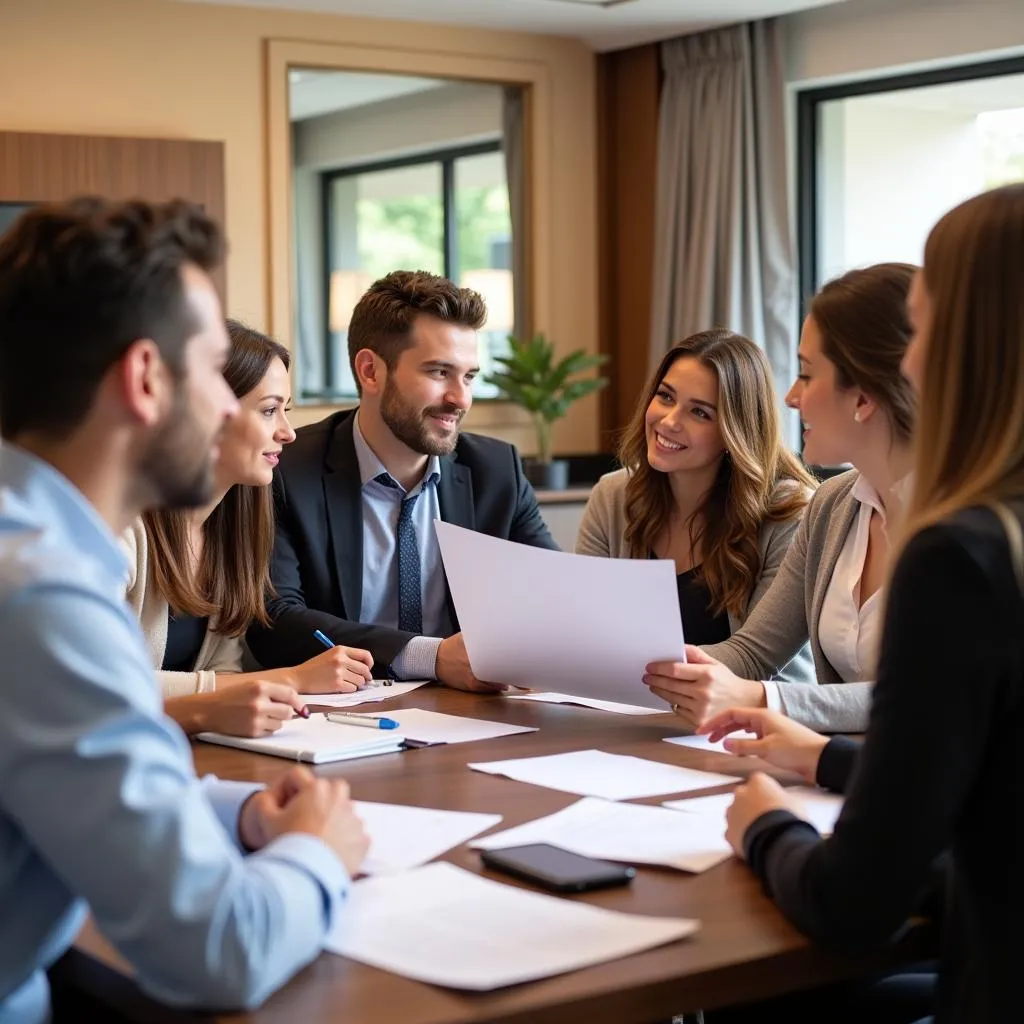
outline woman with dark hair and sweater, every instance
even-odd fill
[[[269,560],[275,531],[270,483],[281,449],[296,436],[286,417],[290,398],[288,349],[238,321],[227,321],[231,349],[223,374],[239,401],[239,413],[224,426],[214,470],[214,498],[204,507],[188,510],[155,510],[144,514],[124,536],[132,564],[126,597],[138,615],[165,699],[165,709],[188,734],[208,730],[251,736],[271,734],[304,705],[298,694],[352,691],[369,679],[372,660],[366,651],[338,646],[296,667],[242,673],[242,639],[251,621],[266,621],[265,598],[270,587]]]

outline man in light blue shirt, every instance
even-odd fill
[[[127,568],[117,537],[143,508],[158,504],[190,505],[208,500],[216,436],[237,405],[220,372],[229,349],[218,298],[208,275],[223,249],[218,229],[201,211],[186,204],[112,204],[91,200],[30,210],[0,241],[0,825],[0,1024],[36,1024],[50,1017],[45,968],[69,947],[89,906],[100,928],[134,967],[141,984],[166,1002],[224,1007],[255,1006],[319,952],[368,845],[344,786],[294,768],[268,789],[195,776],[188,742],[165,716],[137,622],[122,598]]]

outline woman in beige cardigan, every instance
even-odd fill
[[[371,658],[367,651],[338,646],[296,667],[242,674],[242,637],[252,620],[265,618],[264,602],[269,582],[269,560],[273,537],[273,512],[269,486],[281,448],[296,436],[287,420],[289,352],[281,345],[236,321],[227,321],[231,345],[224,376],[239,400],[239,411],[222,432],[215,472],[215,498],[204,508],[181,511],[160,510],[146,513],[123,537],[132,565],[126,596],[138,616],[165,699],[165,710],[189,733],[210,730],[250,736],[272,733],[304,705],[298,694],[353,690],[370,678]]]
[[[722,328],[695,334],[671,349],[663,358],[622,440],[619,457],[624,469],[601,478],[591,495],[578,535],[576,553],[607,557],[672,559],[676,566],[680,611],[688,644],[710,644],[730,638],[771,585],[813,488],[813,479],[782,443],[780,418],[770,368],[762,351],[748,339]],[[779,670],[784,679],[813,679],[808,652],[797,648]],[[684,720],[689,712],[686,700],[673,701]]]

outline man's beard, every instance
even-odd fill
[[[456,446],[459,435],[459,426],[465,412],[454,405],[444,405],[418,409],[405,401],[392,380],[388,379],[385,384],[380,407],[381,417],[396,438],[413,451],[430,456],[445,456],[451,454]],[[452,415],[457,417],[456,425],[448,439],[435,437],[428,431],[425,418],[430,415]]]
[[[214,468],[212,454],[215,438],[203,438],[194,417],[190,415],[183,384],[179,386],[174,404],[167,416],[165,422],[152,439],[139,465],[139,472],[145,481],[152,499],[146,505],[175,509],[200,507],[212,499],[214,488]]]

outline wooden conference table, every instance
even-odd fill
[[[74,984],[96,994],[133,1020],[325,1024],[475,1024],[489,1022],[544,1024],[582,1018],[590,1024],[644,1024],[677,1014],[753,1000],[847,978],[862,977],[880,968],[919,960],[934,954],[932,936],[923,925],[910,930],[897,945],[871,958],[840,957],[815,950],[786,922],[742,863],[732,859],[698,875],[641,866],[631,886],[572,898],[624,912],[698,918],[703,924],[696,937],[613,962],[492,993],[465,993],[427,985],[328,954],[322,955],[256,1012],[206,1015],[162,1010],[126,981],[127,970],[101,937],[88,928],[80,937],[67,969]],[[405,706],[539,727],[541,731],[478,742],[435,747],[318,767],[317,772],[349,779],[355,799],[504,815],[499,830],[554,812],[579,797],[469,770],[466,762],[532,756],[592,748],[700,769],[742,775],[766,766],[760,761],[692,750],[661,741],[682,731],[673,715],[630,717],[576,707],[510,700],[454,691],[430,685],[392,702],[364,707],[374,712]],[[285,760],[199,743],[194,748],[197,771],[240,780],[269,781],[288,767]],[[478,854],[463,846],[444,858],[469,870],[481,871]],[[483,872],[510,885],[512,878]],[[637,802],[658,804],[669,796]]]

